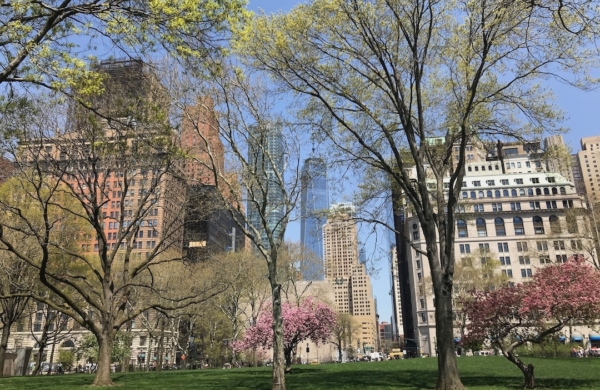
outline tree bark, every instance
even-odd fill
[[[448,390],[465,389],[460,379],[457,364],[454,342],[452,312],[452,285],[445,280],[443,283],[434,289],[435,295],[436,341],[437,339],[438,367],[438,380],[435,389],[440,390]]]
[[[514,364],[521,370],[524,375],[524,388],[531,389],[535,388],[535,384],[534,367],[532,364],[526,364],[521,361],[513,352],[515,348],[510,348],[504,352],[503,352],[506,358]]]
[[[284,352],[285,362],[285,373],[287,374],[291,373],[292,369],[292,354],[293,350],[290,348],[285,348]]]
[[[4,377],[4,367],[7,347],[10,334],[10,324],[5,323],[2,329],[2,335],[0,341],[0,377]]]
[[[111,374],[110,366],[111,364],[111,359],[114,337],[107,330],[103,330],[100,339],[98,340],[99,348],[97,370],[92,386],[102,387],[103,386],[112,386],[113,384],[110,374]]]
[[[34,370],[32,373],[33,376],[38,375],[41,369],[41,365],[43,362],[43,355],[45,348],[46,344],[43,342],[38,342],[39,347],[38,350],[38,354],[36,360],[36,365]]]
[[[52,367],[54,355],[56,343],[55,340],[52,344],[51,355],[50,353],[49,362],[49,367],[48,374],[46,375],[51,375],[52,371]]]
[[[281,286],[273,280],[272,285],[272,297],[273,301],[272,305],[273,321],[273,365],[272,386],[272,390],[285,390],[285,363],[283,341],[283,324],[281,304]],[[272,277],[275,278],[277,274],[273,274]]]

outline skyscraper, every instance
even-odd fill
[[[283,192],[284,148],[282,131],[280,123],[267,123],[257,125],[250,129],[248,141],[248,174],[251,178],[247,186],[247,220],[250,227],[258,231],[264,245],[268,247],[267,231],[263,225],[264,220],[268,231],[272,232],[274,239],[278,239],[282,231],[282,222],[285,211],[285,201]]]
[[[317,261],[315,262],[309,261],[307,267],[303,271],[303,280],[323,280],[323,274],[324,270],[323,261],[323,225],[327,222],[326,213],[329,207],[329,202],[327,180],[327,169],[325,163],[321,158],[311,158],[306,159],[302,168],[301,177],[302,188],[301,197],[301,242],[304,247],[314,253]]]

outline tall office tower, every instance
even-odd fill
[[[588,201],[591,202],[596,203],[600,202],[600,175],[598,166],[600,159],[600,136],[581,138],[581,148],[582,150],[577,153],[580,170]]]
[[[327,169],[325,163],[322,159],[312,157],[305,160],[301,174],[301,242],[304,247],[312,252],[316,256],[316,261],[308,261],[306,269],[302,270],[302,274],[304,280],[323,280],[324,275],[323,254],[323,232],[322,227],[327,221],[326,211],[329,209],[329,202],[327,180]]]
[[[249,184],[247,190],[247,218],[248,224],[259,232],[264,245],[268,246],[266,231],[262,221],[266,221],[267,229],[272,232],[276,240],[281,233],[285,207],[283,191],[284,147],[282,129],[280,123],[264,123],[253,126],[248,135],[248,148],[249,174],[254,182]]]
[[[390,293],[392,300],[393,315],[392,320],[394,338],[400,335],[404,335],[402,309],[402,300],[400,287],[400,277],[398,269],[398,263],[397,246],[392,244],[390,251],[390,267],[391,289]]]
[[[353,218],[354,206],[348,203],[332,204],[327,222],[323,227],[323,252],[325,267],[325,279],[334,283],[334,302],[336,311],[351,314],[361,326],[360,335],[356,341],[357,347],[366,352],[376,346],[377,336],[376,315],[371,283],[365,265],[359,263],[359,255],[356,223]]]

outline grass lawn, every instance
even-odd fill
[[[436,381],[436,360],[432,358],[395,361],[294,366],[293,373],[286,377],[287,388],[291,390],[321,390],[344,389],[377,390],[394,389],[422,389],[433,388]],[[243,368],[245,369],[174,371],[151,373],[114,374],[113,378],[117,387],[125,389],[270,389],[270,368]],[[525,362],[535,364],[538,389],[600,389],[600,359],[555,359],[525,358]],[[470,389],[522,389],[523,377],[519,370],[503,357],[466,357],[459,359],[461,377],[465,386]],[[0,389],[45,389],[62,390],[77,389],[91,384],[94,376],[85,374],[74,374],[48,377],[28,377],[0,379]]]

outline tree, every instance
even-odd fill
[[[93,362],[98,362],[100,357],[100,347],[97,338],[92,334],[88,334],[81,339],[77,344],[73,352],[76,356],[78,360],[82,357],[84,357]],[[131,349],[131,336],[124,332],[117,332],[110,353],[110,358],[109,363],[121,362],[124,356],[129,356]]]
[[[178,73],[169,75],[172,80],[171,98],[176,104],[184,122],[191,126],[203,149],[203,154],[190,156],[207,174],[217,190],[222,205],[234,205],[238,212],[230,213],[237,227],[251,243],[253,251],[265,261],[271,297],[274,336],[273,345],[273,372],[272,389],[285,390],[285,369],[281,307],[283,282],[281,278],[280,255],[288,222],[296,206],[300,191],[300,146],[303,140],[299,128],[283,120],[276,110],[281,96],[268,87],[264,77],[255,73],[247,73],[236,64],[224,61],[221,70],[206,82],[192,69],[187,69],[185,74]],[[215,146],[214,138],[222,142],[223,149]]]
[[[70,336],[72,328],[69,327],[70,319],[67,315],[63,314],[56,310],[41,302],[35,302],[31,306],[28,314],[29,318],[31,336],[35,340],[37,347],[37,356],[35,368],[31,375],[36,375],[40,373],[44,361],[45,351],[48,345],[52,345],[50,357],[47,361],[52,362],[56,345]],[[39,334],[35,327],[36,323],[41,326],[41,333]],[[52,371],[52,367],[50,367],[48,373],[49,376]],[[60,299],[52,297],[56,300]]]
[[[336,317],[335,324],[331,331],[331,340],[330,342],[336,346],[338,350],[338,361],[342,363],[343,355],[343,350],[349,347],[353,349],[353,343],[352,345],[353,338],[357,335],[361,328],[361,325],[356,322],[350,314],[346,313],[336,313]]]
[[[453,342],[452,297],[454,266],[455,211],[463,182],[467,146],[479,140],[514,138],[523,140],[546,131],[557,131],[561,114],[551,103],[549,91],[536,82],[554,76],[576,86],[587,87],[585,79],[597,59],[594,51],[588,51],[587,43],[595,39],[592,28],[573,34],[567,30],[556,15],[556,2],[531,3],[481,0],[464,2],[417,0],[315,0],[297,7],[287,14],[258,15],[239,32],[233,46],[239,55],[256,68],[269,72],[282,88],[295,93],[300,120],[319,129],[322,139],[340,151],[340,156],[333,156],[345,164],[369,165],[386,174],[414,211],[424,235],[435,295],[435,316],[438,363],[437,389],[462,389],[457,367]],[[448,187],[444,188],[444,179],[449,177]],[[557,69],[565,71],[561,76],[556,73]]]
[[[218,259],[210,259],[204,263],[185,263],[182,252],[182,233],[186,223],[193,223],[212,210],[197,210],[192,220],[184,218],[188,203],[188,191],[180,170],[181,156],[176,145],[176,136],[165,115],[166,106],[161,108],[162,89],[155,85],[156,79],[150,76],[140,81],[148,95],[133,101],[115,92],[113,98],[124,103],[122,108],[130,115],[129,120],[109,122],[90,115],[81,115],[81,126],[72,132],[64,131],[64,122],[68,108],[52,99],[37,102],[12,136],[19,141],[9,145],[17,168],[13,178],[16,191],[0,202],[4,212],[0,221],[0,242],[4,250],[34,270],[40,281],[59,301],[40,296],[32,291],[30,296],[67,315],[94,334],[99,344],[98,368],[94,385],[111,385],[110,362],[112,346],[119,329],[148,309],[175,310],[207,299],[227,288],[226,282],[232,275],[227,270],[211,266]],[[31,245],[25,252],[15,237],[16,232],[24,236]]]
[[[473,291],[471,299],[463,302],[463,310],[468,319],[466,341],[482,342],[486,339],[523,372],[525,379],[524,388],[535,388],[534,366],[523,362],[516,354],[516,349],[527,343],[540,344],[546,336],[555,334],[571,321],[592,324],[600,315],[600,286],[597,282],[600,274],[581,257],[573,256],[569,261],[559,264],[554,264],[538,270],[534,275],[532,281],[524,284],[510,285],[487,291]]]
[[[284,330],[284,350],[286,366],[286,372],[291,372],[292,360],[298,345],[302,342],[309,339],[316,344],[326,343],[336,322],[336,316],[334,311],[326,305],[322,303],[315,302],[312,297],[308,297],[298,306],[288,303],[282,304],[282,311]],[[266,310],[259,318],[258,323],[247,331],[242,341],[232,345],[235,352],[245,349],[266,348],[273,348],[273,316]]]
[[[191,61],[197,58],[205,59],[218,49],[219,37],[230,24],[244,18],[244,1],[237,0],[185,1],[160,1],[152,3],[141,2],[134,5],[118,0],[97,1],[75,0],[41,2],[30,0],[24,2],[10,1],[4,3],[0,18],[1,22],[0,33],[4,38],[1,43],[2,53],[0,60],[0,84],[38,85],[67,92],[75,88],[95,92],[101,89],[101,76],[87,68],[86,62],[98,43],[111,46],[111,50],[124,56],[137,56],[155,49],[161,49]],[[76,42],[87,42],[80,45]]]
[[[456,324],[460,331],[461,342],[463,340],[467,323],[467,319],[462,310],[461,304],[470,299],[472,290],[483,291],[489,291],[502,286],[508,283],[508,277],[500,272],[500,261],[491,257],[492,252],[488,249],[483,248],[473,252],[470,256],[462,257],[457,263],[455,269],[455,273],[453,295],[453,300],[455,304],[454,310],[457,318]]]

